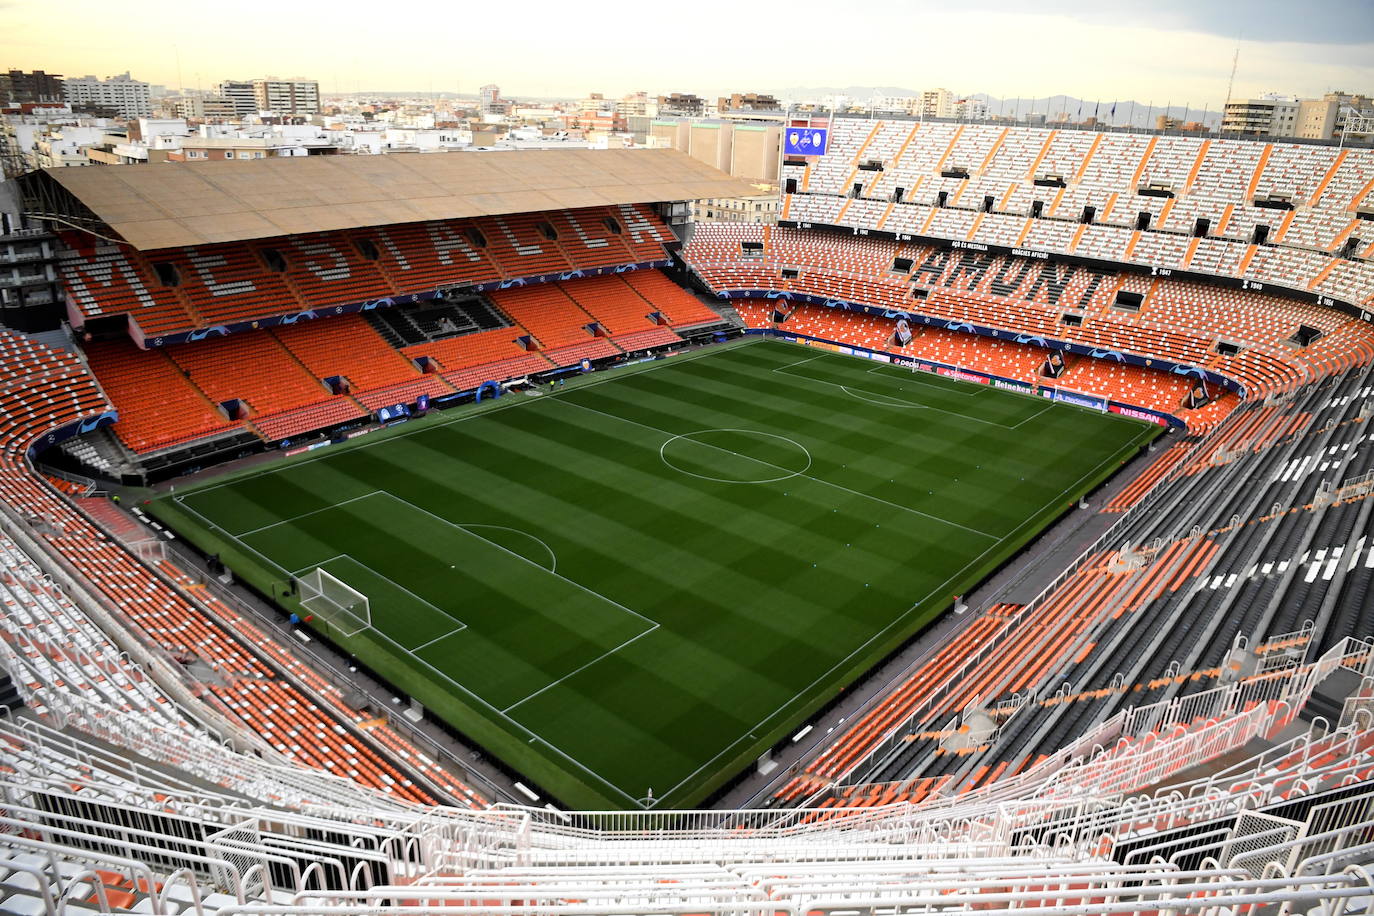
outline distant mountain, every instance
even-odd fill
[[[1065,95],[1036,98],[1002,99],[977,92],[970,97],[986,103],[991,114],[1025,120],[1032,114],[1044,114],[1050,120],[1058,120],[1059,114],[1067,114],[1069,121],[1079,121],[1092,116],[1095,111],[1099,122],[1115,126],[1128,126],[1153,129],[1157,116],[1164,114],[1183,120],[1216,124],[1222,113],[1170,103],[1166,113],[1165,101],[1149,102],[1126,100],[1085,100]],[[906,98],[918,96],[919,91],[898,87],[850,87],[791,88],[776,91],[779,99],[797,101],[819,99],[824,96],[843,95],[860,102],[877,95]]]

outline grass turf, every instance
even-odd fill
[[[423,423],[178,491],[153,503],[153,512],[265,591],[317,564],[370,596],[373,627],[351,638],[329,635],[398,686],[566,803],[580,807],[637,807],[652,792],[658,807],[695,804],[971,587],[1160,431],[1156,426],[770,340],[592,377],[543,397],[510,396],[477,413]]]

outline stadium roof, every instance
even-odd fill
[[[635,150],[571,149],[364,156],[354,155],[48,170],[44,173],[123,239],[139,250],[228,242],[357,227],[607,205],[756,195],[751,185],[671,149]]]

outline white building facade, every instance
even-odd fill
[[[121,117],[130,119],[151,116],[152,112],[149,84],[133,79],[128,72],[102,80],[92,76],[67,79],[64,84],[64,92],[68,104],[74,108],[90,107],[111,109]]]

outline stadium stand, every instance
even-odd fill
[[[167,350],[167,355],[183,372],[187,380],[200,389],[214,403],[245,402],[247,416],[264,417],[330,398],[320,379],[314,377],[269,331],[232,338],[222,338]]]
[[[641,296],[618,275],[588,279],[558,285],[566,294],[602,326],[617,346],[626,351],[682,342],[681,338],[669,328],[663,326],[651,318],[653,306]]]
[[[1346,241],[1359,226],[1354,214],[1374,166],[1374,151],[1232,139],[1106,134],[1086,131],[841,118],[831,124],[829,154],[806,169],[806,181],[784,200],[786,220],[1043,250],[1253,280],[1331,296],[1360,307],[1374,297],[1374,267],[1344,255]],[[1149,225],[1137,228],[1141,213],[1149,214]],[[865,186],[860,176],[878,175]]]
[[[453,392],[442,380],[422,374],[411,361],[391,347],[360,315],[347,315],[329,320],[329,327],[324,331],[310,323],[279,327],[270,333],[319,380],[339,376],[347,381],[349,390],[364,406],[373,407],[391,403],[413,401],[421,393],[435,396]]]
[[[1374,501],[1374,342],[1365,323],[1316,303],[1097,266],[1065,267],[930,244],[788,228],[697,225],[684,257],[710,290],[753,294],[729,301],[745,324],[1033,384],[1048,383],[1184,418],[1188,429],[1092,516],[1101,523],[1038,595],[1020,594],[1015,579],[990,595],[772,783],[763,809],[571,813],[493,802],[310,664],[225,592],[191,574],[94,487],[38,474],[29,452],[116,408],[118,436],[139,454],[253,430],[269,440],[365,416],[373,408],[682,340],[679,332],[725,325],[722,317],[657,270],[517,285],[480,297],[306,320],[148,351],[135,345],[143,337],[418,290],[663,259],[672,232],[644,205],[382,226],[151,253],[70,238],[61,269],[83,319],[129,316],[135,341],[85,341],[85,358],[0,330],[0,786],[0,910],[16,913],[417,913],[460,907],[498,913],[868,916],[924,912],[1363,913],[1374,903],[1370,809],[1374,801],[1374,544],[1369,537]],[[1368,266],[1336,253],[1374,173],[1368,151],[934,122],[840,120],[830,157],[783,169],[801,188],[785,200],[786,218],[1061,251],[1281,282],[1368,302]],[[1203,368],[1239,383],[1188,409],[1189,380],[1147,367],[1072,351],[1055,380],[1041,374],[1052,348],[1025,335]],[[1262,245],[1248,241],[1273,212],[1253,200],[1287,194],[1298,208]],[[906,345],[890,311],[922,315]],[[810,294],[819,302],[756,298],[764,290]],[[1212,219],[1212,238],[1189,239],[1197,219]],[[1136,195],[1145,186],[1170,188],[1170,199]],[[1082,207],[1096,207],[1100,224],[1078,223]],[[244,401],[242,420],[218,405]],[[877,311],[822,305],[829,298]]]
[[[85,350],[90,365],[113,404],[125,412],[118,434],[124,443],[136,452],[152,452],[242,428],[242,424],[228,419],[225,413],[191,382],[182,369],[163,353],[143,351],[122,342],[89,343]]]
[[[152,571],[25,471],[25,446],[42,433],[108,408],[87,371],[71,354],[51,350],[8,332],[0,332],[0,354],[5,378],[5,450],[0,461],[0,492],[9,508],[27,519],[25,537],[46,542],[71,576],[77,577],[109,613],[141,633],[144,644],[158,647],[163,664],[203,664],[215,672],[218,683],[203,685],[203,690],[219,698],[218,709],[243,721],[281,758],[337,771],[385,793],[413,801],[431,801],[435,795],[411,782],[355,731],[350,737],[329,713],[304,697],[296,686],[274,671],[259,652],[282,653],[264,633],[254,630],[250,643],[224,629],[240,616],[196,602],[166,579],[167,570]],[[25,602],[31,613],[64,614],[46,630],[50,639],[64,631],[68,642],[49,652],[43,644],[29,645],[28,659],[45,675],[19,687],[42,691],[38,705],[96,702],[86,679],[96,676],[76,649],[94,649],[100,640],[60,621],[75,618],[76,610],[48,586],[41,584],[10,550],[6,582],[22,585],[39,603]],[[66,659],[84,667],[61,676],[43,667]],[[37,624],[22,627],[32,644]],[[332,755],[317,756],[320,747],[332,748]],[[93,665],[97,670],[114,671],[104,662]],[[60,701],[51,699],[54,689],[64,695]],[[139,727],[132,720],[120,727]]]
[[[658,271],[640,271],[622,275],[625,282],[658,312],[666,318],[668,325],[677,330],[686,330],[706,325],[721,324],[721,316]]]
[[[197,325],[197,321],[171,290],[157,287],[140,268],[138,259],[114,244],[92,242],[87,235],[72,232],[61,235],[64,247],[57,260],[71,304],[88,320],[113,316],[125,316],[145,333],[153,336]]]
[[[409,347],[405,352],[413,358],[430,357],[438,361],[442,377],[457,389],[466,390],[490,379],[515,377],[553,368],[553,364],[542,354],[529,351],[519,344],[516,337],[517,329],[499,329]]]
[[[158,252],[151,264],[165,263],[175,272],[176,290],[184,298],[195,327],[209,327],[253,316],[278,312],[291,308],[294,296],[285,274],[267,270],[261,251],[245,246],[223,245]],[[164,326],[155,330],[144,328],[146,334],[154,335],[179,330],[174,326]],[[125,253],[130,260],[139,260],[133,253]],[[135,316],[135,320],[143,327],[142,320]],[[279,263],[283,266],[290,262],[283,260]]]
[[[1135,794],[1129,804],[1085,804],[1122,795],[1122,787],[1161,783],[1218,748],[1237,748],[1291,716],[1297,698],[1330,673],[1364,663],[1355,652],[1299,668],[1288,687],[1244,703],[1236,712],[1207,713],[1236,692],[1215,691],[1175,725],[1154,709],[1115,723],[1126,730],[1112,748],[1088,760],[1046,761],[1019,776],[952,795],[936,794],[949,780],[918,780],[856,789],[809,810],[701,812],[607,817],[512,808],[473,813],[439,807],[417,822],[415,813],[352,799],[320,809],[255,806],[158,772],[130,773],[125,763],[97,746],[30,721],[0,723],[0,736],[25,769],[0,775],[11,797],[6,823],[42,820],[42,834],[4,833],[5,906],[15,913],[55,912],[58,902],[116,912],[214,912],[247,905],[284,915],[311,912],[375,913],[531,906],[555,913],[725,912],[750,909],[864,912],[891,906],[959,911],[1026,908],[1208,912],[1247,905],[1256,897],[1297,905],[1361,906],[1371,891],[1365,856],[1371,732],[1354,722],[1328,731],[1310,728],[1263,753],[1245,755],[1210,778],[1179,780],[1175,791]],[[122,840],[118,847],[80,843],[92,830],[109,829],[113,818]]]
[[[91,367],[114,404],[131,420],[116,431],[126,445],[137,453],[157,452],[232,432],[251,431],[270,442],[366,417],[378,407],[470,390],[487,381],[500,381],[627,352],[682,344],[672,327],[720,324],[721,317],[656,271],[635,272],[497,291],[491,301],[406,310],[372,321],[354,313],[149,350],[118,342],[91,342],[86,348]],[[398,342],[417,340],[398,349],[374,329],[379,324]],[[427,357],[436,362],[432,373],[423,373],[414,361]],[[583,309],[578,302],[595,303],[596,316]],[[535,337],[529,350],[517,340],[522,336]],[[338,379],[339,394],[325,384]],[[230,405],[241,410],[230,419]]]
[[[274,318],[337,305],[363,303],[444,288],[664,260],[672,233],[648,206],[626,205],[577,211],[405,224],[340,232],[307,234],[253,243],[231,243],[143,252],[107,243],[91,246],[80,233],[63,233],[65,249],[58,266],[83,320],[125,315],[137,326],[140,339]]]
[[[979,767],[1016,773],[1129,707],[1190,701],[1198,684],[1264,684],[1286,677],[1291,658],[1265,646],[1319,652],[1336,645],[1363,624],[1369,577],[1363,533],[1371,506],[1367,483],[1374,459],[1364,428],[1373,378],[1364,369],[1305,385],[1284,405],[1243,404],[1206,436],[1194,436],[1164,452],[1140,492],[1127,494],[1106,508],[1124,514],[1056,584],[1025,605],[991,605],[812,762],[779,796],[783,801],[803,798],[834,779],[858,772],[879,782],[950,776],[957,781],[969,780]],[[951,753],[950,736],[982,724],[983,741]],[[1253,650],[1245,634],[1271,634]],[[1200,622],[1201,633],[1181,623],[1184,614]]]
[[[751,226],[698,226],[683,254],[696,273],[715,292],[792,291],[884,309],[906,311],[957,324],[967,322],[1111,351],[1118,350],[1214,371],[1239,383],[1253,396],[1284,390],[1313,375],[1325,375],[1368,363],[1374,356],[1374,336],[1366,323],[1326,308],[1263,294],[1220,289],[1196,283],[1134,276],[1072,266],[1061,268],[1039,262],[869,238],[833,240],[823,232]],[[1116,305],[1121,292],[1137,294],[1138,300],[1129,310]],[[1305,326],[1317,333],[1307,344],[1295,344],[1296,331]],[[914,301],[910,291],[913,285],[927,294]],[[901,261],[909,264],[905,270],[892,270]],[[1066,312],[1078,320],[1065,324]],[[745,244],[762,246],[746,253]]]

